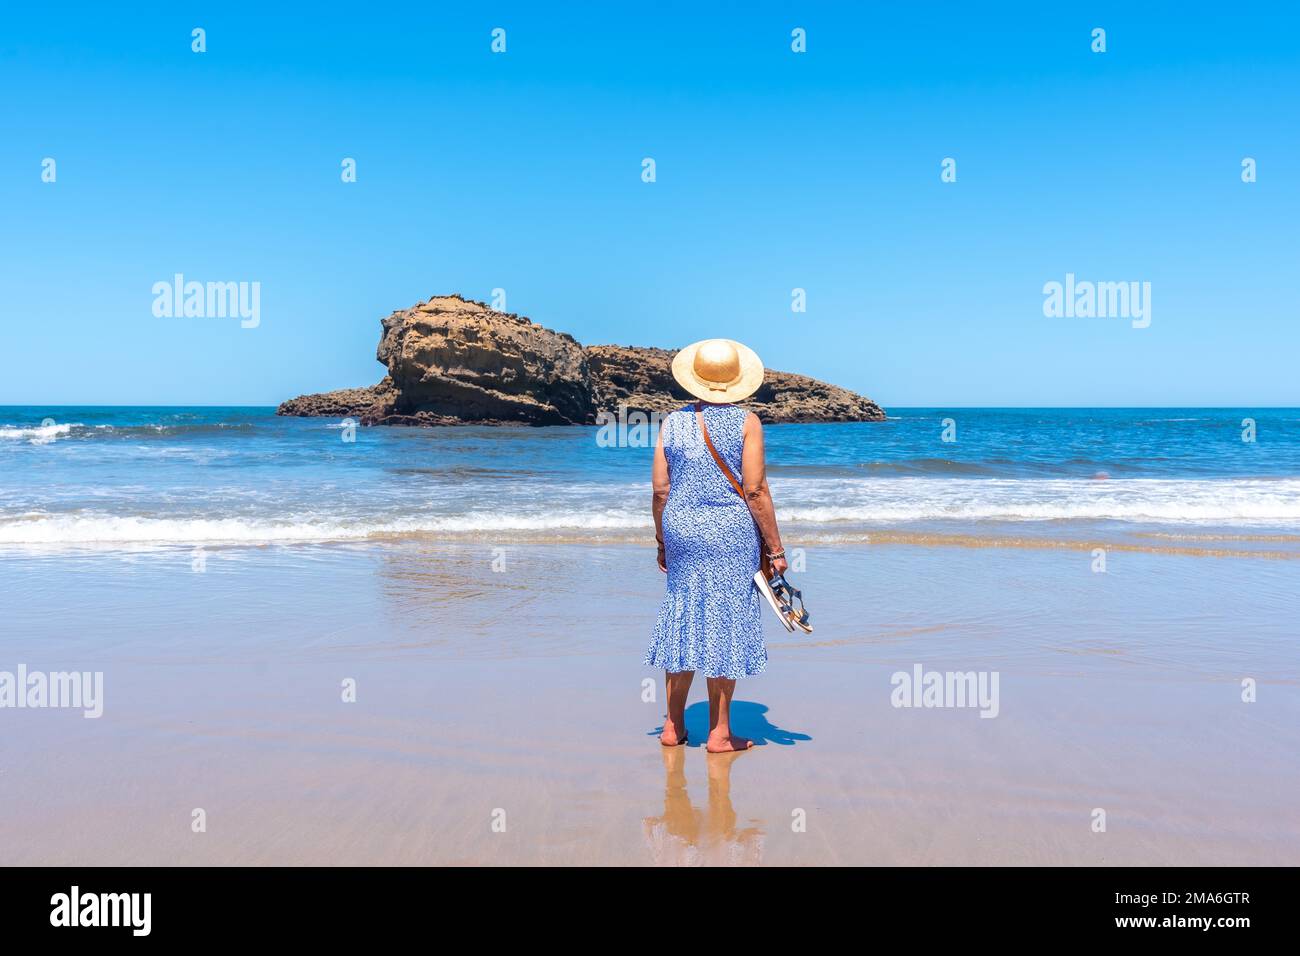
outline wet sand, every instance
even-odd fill
[[[208,549],[204,573],[194,573],[188,549],[4,557],[0,580],[10,601],[0,642],[0,669],[103,670],[105,715],[92,721],[71,710],[0,710],[0,864],[1158,864],[1299,864],[1300,657],[1294,637],[1300,561],[1136,551],[1110,553],[1106,574],[1093,573],[1088,552],[911,544],[809,547],[800,575],[818,632],[799,639],[771,626],[769,672],[738,685],[735,730],[761,742],[755,751],[733,757],[704,754],[707,716],[700,685],[687,714],[692,746],[666,751],[656,743],[663,699],[646,701],[642,680],[661,676],[639,665],[663,585],[650,552],[622,545],[438,545],[415,541],[379,545]],[[999,672],[998,716],[986,720],[973,708],[895,708],[890,677],[920,664],[926,670]],[[1242,702],[1242,678],[1257,680],[1257,701]],[[204,810],[206,832],[192,831],[193,810]],[[347,679],[356,681],[356,703],[341,700]],[[1095,810],[1105,810],[1106,832],[1094,832]]]

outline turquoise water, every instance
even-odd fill
[[[641,537],[649,524],[650,429],[546,428],[347,428],[340,420],[278,418],[270,408],[0,407],[0,546],[242,543],[353,540],[403,535],[455,538],[519,536]],[[782,521],[814,534],[847,534],[883,529],[987,532],[1108,527],[1190,533],[1208,528],[1267,533],[1300,531],[1300,409],[900,409],[884,423],[767,426],[772,489]]]

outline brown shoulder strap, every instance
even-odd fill
[[[705,444],[716,463],[735,491],[743,500],[745,497],[744,491],[739,481],[737,481],[732,472],[713,444],[706,428],[702,412],[702,403],[696,401],[695,406],[695,412],[700,431]]]

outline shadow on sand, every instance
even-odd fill
[[[731,708],[731,729],[733,734],[753,740],[756,747],[771,744],[789,746],[812,739],[809,735],[792,731],[776,726],[767,718],[768,706],[754,701],[733,700]],[[685,719],[689,742],[688,746],[702,746],[708,735],[709,717],[707,701],[699,701],[688,706],[685,712]],[[664,731],[662,724],[647,734],[656,737]]]

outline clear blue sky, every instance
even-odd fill
[[[479,299],[506,288],[509,308],[587,342],[678,346],[711,335],[744,339],[772,366],[842,383],[889,405],[1300,405],[1300,16],[1294,4],[657,3],[620,5],[538,4],[316,4],[290,15],[269,4],[8,4],[0,20],[0,404],[271,404],[302,392],[373,383],[384,371],[372,358],[382,315],[432,294],[456,291]],[[261,327],[245,330],[231,320],[154,318],[151,286],[179,271],[189,279],[261,282]],[[1123,319],[1044,318],[1042,285],[1070,272],[1083,279],[1152,282],[1152,327],[1138,331]],[[507,29],[507,54],[489,52],[491,28]],[[791,28],[807,28],[808,53],[790,52]],[[790,313],[791,288],[807,289],[808,313]],[[358,183],[340,182],[342,158],[358,160]],[[1258,160],[1258,183],[1240,182],[1244,156]],[[940,183],[942,158],[957,159],[958,182]],[[191,28],[206,28],[208,52],[191,53]],[[1107,53],[1090,52],[1092,28],[1107,29]],[[40,182],[42,158],[56,158],[57,183]],[[656,159],[658,182],[641,182],[641,159]]]

